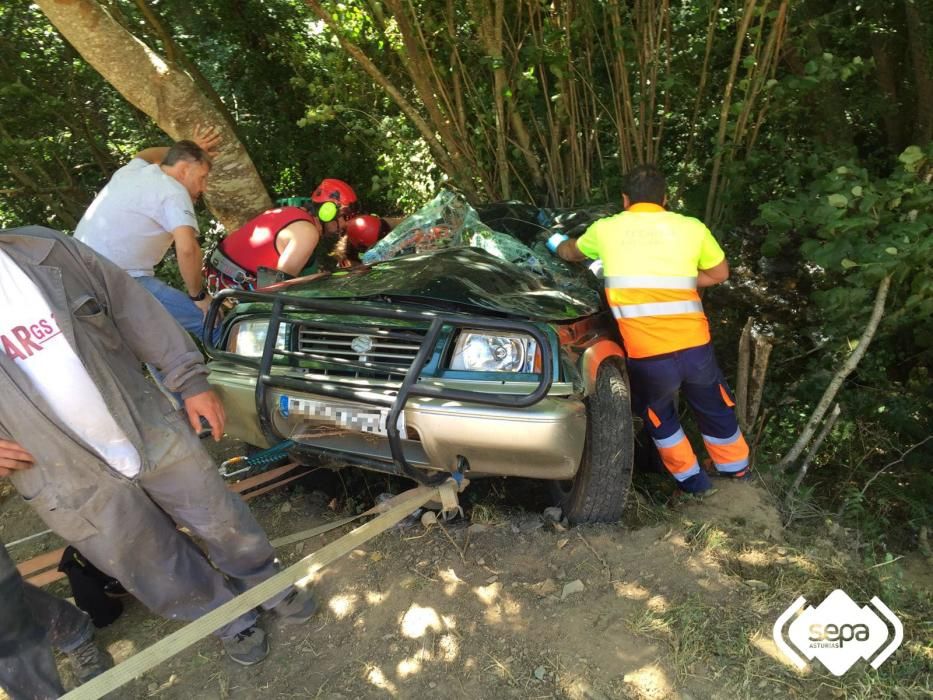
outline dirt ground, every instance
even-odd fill
[[[465,498],[469,519],[424,528],[418,520],[390,530],[323,571],[315,585],[323,608],[306,626],[282,627],[266,619],[273,649],[267,661],[245,669],[226,660],[216,639],[207,638],[112,696],[124,698],[200,699],[247,698],[626,698],[929,697],[929,614],[928,573],[909,584],[898,578],[890,585],[911,587],[905,599],[921,600],[920,608],[895,609],[905,622],[905,642],[886,675],[861,664],[841,679],[830,675],[818,664],[800,674],[781,659],[770,637],[775,618],[800,594],[819,599],[842,582],[860,582],[865,569],[843,547],[845,532],[803,541],[784,531],[779,514],[762,483],[722,483],[717,494],[699,503],[660,507],[641,490],[632,495],[623,525],[566,527],[543,516],[528,481],[477,484],[475,497]],[[312,476],[249,502],[272,538],[292,533],[335,519],[338,510],[370,505],[381,484],[370,480],[360,492],[329,500]],[[181,626],[155,617],[132,601],[123,616],[97,636],[119,663]],[[0,535],[7,541],[45,529],[16,496],[0,501]],[[280,559],[290,564],[351,529],[347,526],[322,537],[281,548]],[[59,545],[51,536],[37,546],[17,547],[13,555],[20,560]],[[51,590],[68,596],[68,588],[58,583]],[[67,663],[62,659],[63,677],[72,683]],[[238,446],[225,444],[225,453],[234,453]]]

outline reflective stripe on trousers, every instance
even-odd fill
[[[700,469],[696,456],[683,430],[679,427],[674,434],[666,438],[652,438],[657,448],[664,464],[677,481],[681,482],[699,473]]]
[[[695,417],[709,454],[718,470],[725,473],[738,473],[748,466],[748,447],[738,426],[730,393],[717,364],[711,346],[707,344],[659,357],[627,360],[634,410],[645,419],[645,427],[657,447],[665,467],[681,483],[700,473],[694,452],[680,425],[676,402],[678,394],[681,390]]]
[[[749,461],[749,448],[740,430],[737,428],[731,436],[724,438],[713,437],[705,434],[702,435],[706,448],[717,470],[724,473],[737,473],[747,468]]]

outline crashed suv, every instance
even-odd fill
[[[443,193],[363,255],[363,266],[288,281],[256,290],[227,290],[219,294],[208,320],[215,318],[218,304],[232,296],[237,303],[225,317],[221,341],[208,345],[210,381],[227,406],[227,434],[249,444],[268,447],[285,443],[291,458],[308,465],[351,466],[407,477],[426,484],[463,476],[525,477],[547,481],[556,503],[573,522],[611,522],[620,518],[632,476],[633,428],[623,354],[611,315],[600,293],[601,281],[587,268],[569,265],[547,253],[544,243],[555,230],[577,236],[595,219],[609,211],[550,211],[513,202],[474,209],[452,193]]]

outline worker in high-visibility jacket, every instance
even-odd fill
[[[679,422],[675,399],[681,389],[695,416],[711,461],[711,474],[734,478],[746,478],[749,466],[749,450],[735,417],[734,398],[715,359],[708,324],[697,289],[724,282],[730,273],[725,255],[707,227],[700,220],[666,211],[665,177],[655,165],[642,165],[628,174],[623,191],[624,212],[596,221],[576,241],[556,233],[548,242],[548,247],[566,261],[601,260],[608,303],[617,320],[626,351],[634,410],[641,415],[665,466],[683,491],[700,494],[713,486],[701,466]]]

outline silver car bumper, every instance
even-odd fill
[[[405,410],[405,425],[410,439],[401,441],[407,460],[420,469],[454,470],[461,456],[468,461],[471,475],[516,476],[543,479],[569,479],[574,476],[582,458],[586,429],[586,414],[583,401],[573,394],[570,384],[555,383],[547,397],[532,407],[519,409],[416,397],[410,398]],[[355,456],[388,463],[392,461],[387,438],[375,434],[346,431],[324,436],[306,434],[307,418],[300,415],[285,415],[277,408],[281,396],[316,401],[328,401],[327,397],[306,393],[269,389],[266,399],[275,429],[279,434],[293,437],[300,443],[323,449],[353,465]],[[259,424],[255,402],[256,376],[227,364],[213,363],[209,380],[227,407],[227,431],[231,436],[255,445],[268,446]],[[532,384],[492,382],[447,382],[431,380],[450,387],[513,393],[528,393],[534,388]],[[360,403],[359,409],[372,408]]]

